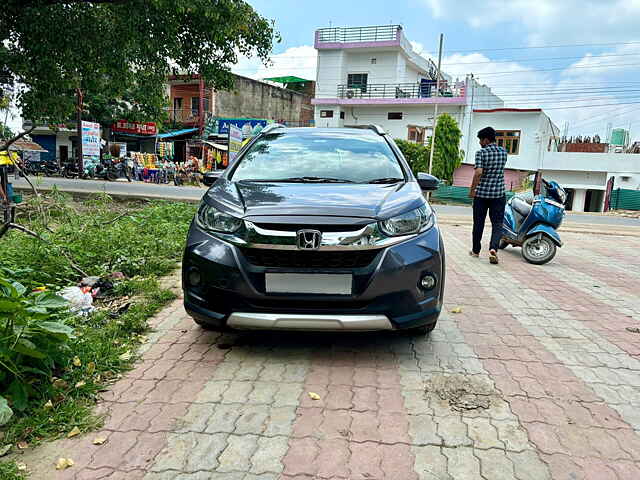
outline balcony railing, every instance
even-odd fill
[[[397,84],[370,84],[357,86],[342,84],[337,86],[337,97],[343,99],[364,99],[417,98],[426,98],[435,97],[436,85],[412,83],[399,83]],[[447,88],[441,88],[439,97],[460,97],[465,95],[460,91],[452,91]]]
[[[199,109],[182,108],[180,109],[169,109],[169,118],[171,122],[186,123],[196,123],[200,121]]]
[[[385,25],[383,26],[351,27],[343,27],[325,28],[317,30],[316,35],[317,41],[330,43],[367,42],[397,40],[398,31],[402,28],[400,25]]]

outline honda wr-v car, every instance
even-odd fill
[[[188,234],[183,263],[184,304],[187,312],[203,327],[215,329],[356,330],[410,330],[425,334],[434,328],[442,307],[445,276],[444,247],[434,214],[422,191],[437,189],[438,179],[421,173],[416,180],[398,147],[378,126],[361,129],[337,128],[292,128],[269,126],[242,149],[226,171],[220,177],[206,176],[206,183],[213,184],[203,198]]]

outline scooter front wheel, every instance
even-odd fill
[[[557,250],[556,244],[548,237],[543,235],[541,236],[534,236],[527,239],[522,246],[522,255],[526,261],[533,264],[540,265],[547,263],[553,259]]]

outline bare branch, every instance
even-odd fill
[[[36,127],[35,123],[32,127],[24,131],[19,134],[8,140],[1,146],[0,147],[0,151],[8,150],[9,146],[18,140],[26,135],[30,134]]]
[[[21,225],[15,223],[11,223],[7,225],[9,229],[14,229],[20,231],[41,241],[49,245],[57,246],[37,233]],[[63,249],[65,248],[60,247],[59,250],[62,255],[67,259],[72,269],[84,277],[89,275],[81,269],[73,260],[69,254]]]

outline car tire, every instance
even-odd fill
[[[412,328],[407,330],[408,334],[415,336],[423,336],[427,335],[432,332],[435,328],[437,324],[437,322],[432,323],[432,324],[419,327]]]
[[[213,324],[194,318],[194,322],[200,327],[205,330],[209,331],[220,332],[229,332],[232,330],[226,326],[217,325]]]

